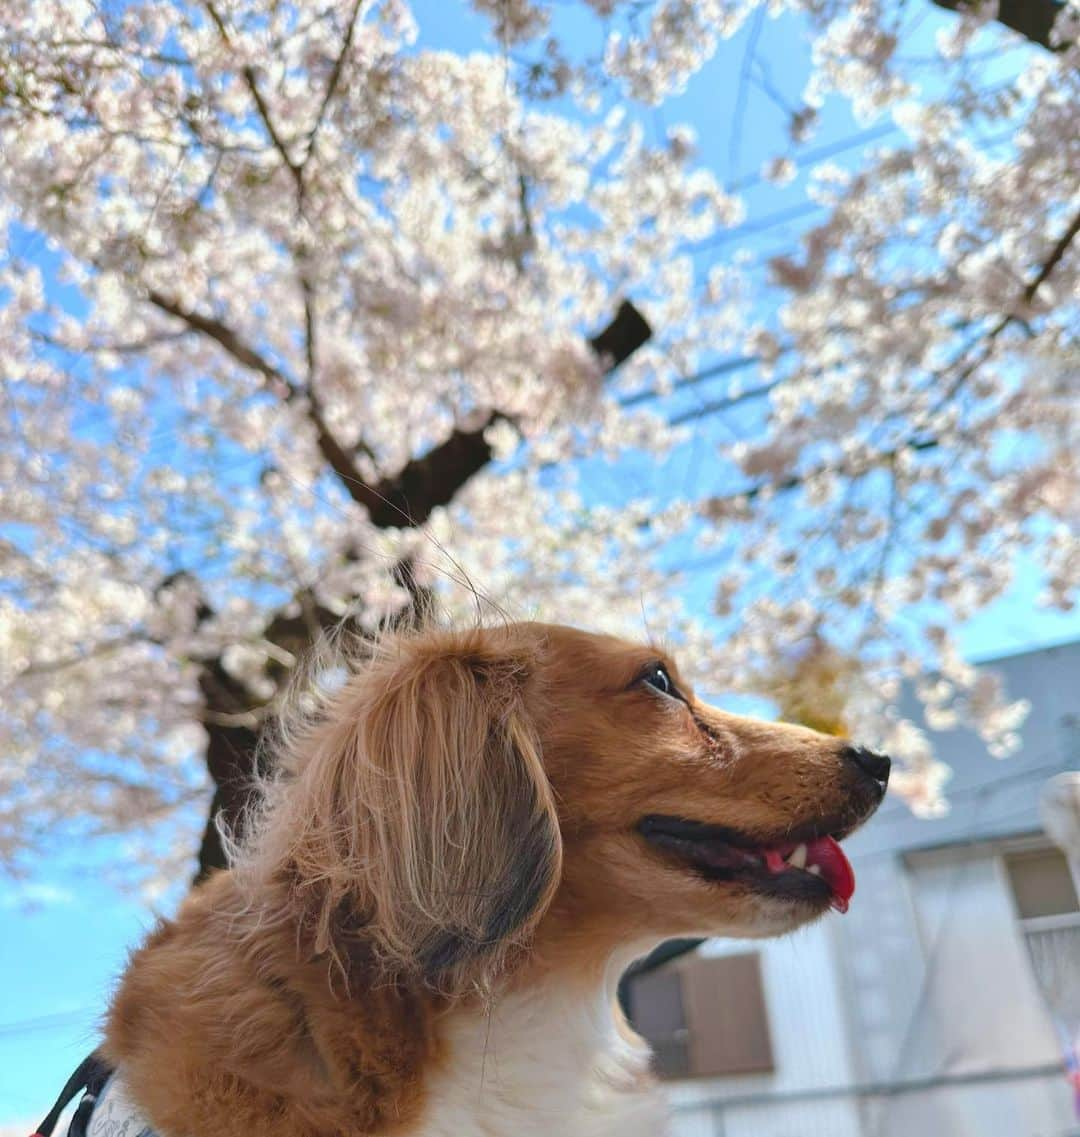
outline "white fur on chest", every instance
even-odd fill
[[[592,991],[567,987],[564,979],[510,994],[497,1001],[488,1013],[472,1011],[450,1016],[443,1029],[449,1059],[427,1084],[427,1106],[416,1137],[584,1137],[661,1137],[665,1130],[663,1103],[656,1091],[642,1084],[649,1057],[643,1043],[630,1041],[617,1029],[613,1012],[613,985],[605,984]]]

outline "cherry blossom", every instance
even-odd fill
[[[1068,611],[1080,580],[1077,299],[1080,294],[1080,8],[1069,0],[1044,46],[1023,47],[1023,70],[1006,84],[972,82],[973,59],[1007,35],[986,11],[967,13],[939,38],[936,83],[924,88],[895,11],[875,1],[586,0],[595,42],[562,42],[558,6],[541,0],[475,1],[493,31],[489,50],[462,55],[418,42],[418,17],[403,0],[270,3],[265,0],[8,0],[0,27],[0,328],[4,382],[0,397],[0,859],[22,872],[42,843],[63,829],[123,838],[132,875],[152,880],[185,874],[216,782],[215,808],[236,814],[217,746],[254,758],[254,741],[305,651],[341,619],[373,632],[389,617],[437,599],[448,619],[534,616],[664,639],[705,694],[770,694],[801,659],[827,660],[842,725],[901,760],[895,788],[924,813],[942,810],[946,771],[923,729],[894,710],[902,683],[914,685],[930,728],[970,724],[998,757],[1015,748],[1025,708],[959,655],[954,629],[1010,589],[1019,555],[1039,569],[1045,604]],[[746,255],[701,272],[694,251],[744,220],[744,201],[698,161],[693,130],[673,121],[657,136],[650,110],[683,91],[730,35],[767,13],[812,29],[814,70],[788,134],[763,176],[805,190],[822,212],[797,247],[763,265]],[[757,360],[759,381],[733,376],[725,399],[761,408],[750,435],[708,437],[708,477],[691,486],[640,477],[695,444],[688,417],[668,412],[669,397],[724,352]],[[856,166],[802,162],[824,100],[842,97],[863,122],[891,121],[898,129]],[[626,299],[647,319],[653,338],[622,360],[595,339]],[[695,599],[702,570],[711,574],[712,606]]]

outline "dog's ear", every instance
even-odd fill
[[[338,932],[371,951],[381,966],[453,993],[483,983],[501,968],[508,951],[527,936],[552,897],[561,869],[561,842],[551,789],[544,772],[538,738],[525,706],[532,664],[529,654],[502,648],[483,633],[428,635],[397,642],[352,681],[358,687],[348,712],[354,717],[348,735],[319,757],[330,765],[318,777],[333,801],[324,801],[324,824],[331,826],[334,859],[349,866],[349,895],[338,895],[334,917]]]

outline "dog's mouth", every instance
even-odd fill
[[[838,841],[851,829],[824,833],[816,826],[803,836],[796,834],[774,842],[758,843],[728,828],[668,816],[648,815],[638,824],[638,832],[652,845],[675,858],[707,880],[721,882],[739,882],[773,899],[827,904],[840,913],[846,912],[855,890],[855,874]]]

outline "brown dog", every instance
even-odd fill
[[[612,994],[624,966],[665,938],[692,935],[766,936],[788,931],[848,902],[855,882],[836,840],[862,822],[882,800],[889,761],[802,728],[735,717],[697,702],[672,661],[654,649],[563,627],[522,624],[457,632],[427,631],[388,639],[317,707],[284,730],[274,780],[232,869],[207,882],[133,957],[109,1014],[105,1055],[118,1066],[125,1089],[162,1137],[325,1137],[392,1134],[410,1136],[656,1134],[663,1123],[657,1098],[649,1091],[646,1047],[620,1021]]]

